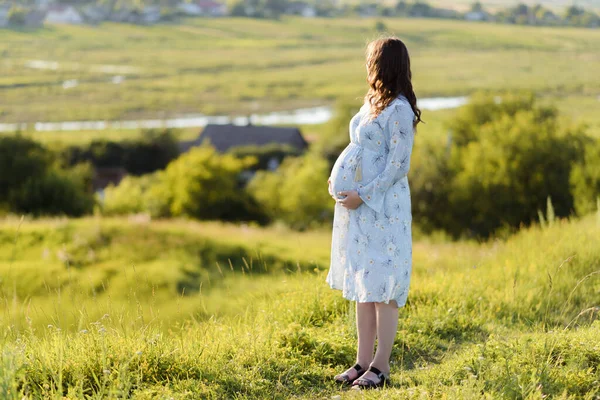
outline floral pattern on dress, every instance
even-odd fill
[[[412,264],[412,238],[411,229],[412,221],[410,191],[407,177],[414,139],[414,114],[408,100],[403,96],[398,96],[382,113],[370,121],[368,114],[368,105],[364,105],[350,121],[350,143],[337,159],[330,177],[332,184],[331,193],[335,198],[340,191],[357,190],[364,203],[355,210],[349,210],[339,204],[335,206],[332,237],[331,264],[326,280],[331,288],[341,290],[344,297],[350,300],[361,302],[379,302],[388,303],[394,299],[400,308],[406,304],[410,283]]]

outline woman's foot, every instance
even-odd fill
[[[381,387],[388,383],[389,383],[389,372],[383,372],[374,366],[370,366],[368,370],[353,382],[353,389],[369,389],[374,388]]]
[[[335,376],[334,378],[337,383],[346,384],[351,384],[366,371],[357,363],[352,367],[347,370],[341,374]]]

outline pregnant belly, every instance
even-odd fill
[[[357,167],[361,161],[361,148],[357,145],[350,143],[339,156],[334,165],[330,176],[331,182],[331,190],[337,198],[345,197],[337,195],[338,192],[343,191],[356,190],[358,184],[355,180]]]

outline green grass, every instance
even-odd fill
[[[148,27],[108,24],[97,27],[51,27],[31,32],[4,31],[0,51],[5,61],[0,66],[0,83],[3,95],[0,101],[0,121],[127,119],[148,116],[170,116],[187,112],[201,112],[209,114],[261,112],[320,104],[329,104],[338,99],[353,101],[366,90],[363,53],[366,42],[377,36],[374,19],[311,19],[289,18],[278,21],[227,18],[191,20],[181,25],[163,25]],[[417,92],[420,97],[462,95],[478,90],[531,89],[557,103],[566,96],[586,104],[582,117],[596,116],[594,110],[600,90],[596,72],[600,67],[600,30],[512,26],[443,20],[383,19],[389,31],[405,39],[412,51]],[[58,70],[39,70],[24,67],[29,60],[48,60],[60,62]],[[102,64],[132,67],[125,73],[102,73],[97,70]],[[67,79],[79,79],[80,86],[66,90],[60,85]],[[118,86],[108,82],[116,74],[125,75],[125,81]]]
[[[331,232],[294,233],[281,228],[238,227],[224,224],[175,221],[149,222],[90,218],[81,220],[6,221],[0,226],[3,309],[0,369],[0,397],[5,398],[119,398],[241,398],[330,398],[334,395],[355,398],[332,385],[333,375],[353,363],[355,331],[351,304],[325,284]],[[579,220],[554,222],[550,228],[531,227],[502,242],[434,242],[425,238],[416,239],[409,305],[401,311],[399,329],[392,355],[393,386],[385,391],[385,398],[543,398],[597,398],[600,356],[597,294],[600,289],[600,214]],[[202,283],[202,290],[181,295],[176,286],[187,270],[200,273],[188,282]],[[366,394],[364,398],[382,398],[382,392]],[[222,260],[231,258],[233,270]]]

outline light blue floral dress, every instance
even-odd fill
[[[401,94],[372,121],[369,117],[366,103],[350,122],[350,143],[339,156],[331,172],[331,194],[335,197],[339,191],[357,190],[364,203],[355,210],[349,210],[336,202],[333,229],[330,269],[326,279],[331,288],[343,291],[343,296],[347,299],[359,302],[379,302],[388,303],[394,299],[399,307],[406,305],[412,269],[411,203],[409,186],[407,177],[414,139],[414,113],[407,99]]]

